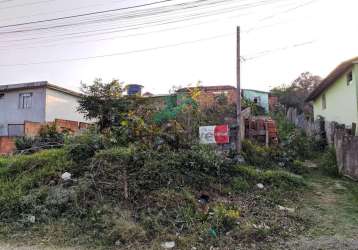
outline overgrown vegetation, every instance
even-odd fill
[[[308,156],[311,145],[308,139],[296,136],[294,128],[287,129],[283,142],[277,147],[267,148],[248,141],[243,142],[243,161],[235,155],[229,156],[214,147],[199,145],[196,130],[202,124],[224,122],[222,113],[217,114],[212,110],[199,110],[196,103],[197,92],[189,93],[183,106],[168,116],[153,108],[146,100],[125,108],[118,104],[123,101],[120,84],[114,81],[107,86],[98,80],[92,87],[85,87],[92,98],[84,97],[81,107],[90,117],[99,119],[99,129],[94,127],[77,136],[64,138],[64,147],[56,150],[45,150],[34,154],[0,158],[0,233],[8,236],[17,231],[17,237],[26,234],[41,237],[49,236],[54,243],[75,245],[82,244],[96,248],[134,248],[157,249],[164,241],[174,241],[179,249],[197,249],[245,247],[253,243],[264,246],[278,238],[288,237],[304,229],[304,222],[298,214],[292,214],[279,210],[277,206],[297,201],[298,191],[305,188],[305,182],[299,174],[305,171],[302,161]],[[220,99],[214,110],[224,110],[226,102]],[[70,179],[61,177],[66,172],[71,174]],[[117,102],[114,109],[107,109],[113,102]]]

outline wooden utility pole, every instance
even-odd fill
[[[240,26],[238,26],[237,29],[237,142],[236,144],[237,148],[237,152],[240,153],[241,151],[242,144],[241,131],[241,52],[240,39],[241,41],[240,34]]]

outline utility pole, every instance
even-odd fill
[[[241,41],[240,34],[240,26],[238,26],[237,29],[237,142],[236,144],[237,148],[237,152],[240,153],[241,151],[242,146],[241,129],[241,52],[240,39]]]

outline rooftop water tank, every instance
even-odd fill
[[[130,96],[137,95],[141,96],[143,86],[142,85],[134,84],[130,84],[126,86],[127,92],[128,95]]]

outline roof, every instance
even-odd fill
[[[337,79],[349,70],[353,65],[358,63],[358,57],[355,57],[342,63],[338,66],[324,79],[322,81],[310,94],[306,99],[306,102],[312,101],[316,99],[318,97],[328,88],[335,83]]]
[[[0,85],[0,92],[6,92],[18,90],[22,90],[39,88],[43,88],[43,87],[54,90],[71,95],[76,97],[80,97],[81,95],[80,93],[64,88],[60,87],[56,85],[50,84],[49,82],[45,81],[41,81],[37,82],[33,82],[16,84],[6,85]]]
[[[242,89],[242,91],[248,91],[260,93],[269,94],[269,92],[259,90],[249,89]]]
[[[216,86],[206,86],[190,87],[182,88],[177,90],[177,92],[188,92],[190,90],[198,88],[201,91],[217,91],[232,90],[236,89],[235,87],[227,85],[218,85]]]

